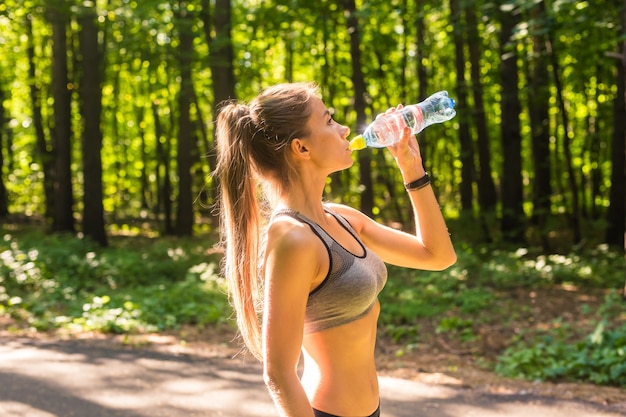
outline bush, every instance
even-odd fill
[[[444,271],[432,272],[389,267],[389,281],[380,296],[382,306],[379,323],[383,334],[408,348],[422,344],[429,334],[461,347],[479,348],[485,334],[499,338],[495,348],[500,359],[495,369],[504,375],[538,380],[573,380],[624,386],[626,338],[625,316],[621,299],[614,293],[603,301],[596,296],[623,285],[624,258],[622,254],[601,246],[583,253],[564,255],[543,255],[530,249],[458,245],[458,263]],[[214,239],[204,237],[184,238],[113,237],[111,247],[103,248],[69,235],[44,235],[40,230],[25,230],[0,233],[0,314],[12,316],[19,325],[45,330],[62,328],[117,333],[171,330],[186,325],[204,326],[233,321],[224,280],[219,275],[219,257],[207,253]],[[546,294],[568,286],[568,296],[581,301],[568,312],[544,302],[541,318],[529,295],[543,289]],[[558,322],[567,313],[576,326]],[[545,331],[546,320],[554,320],[557,325]],[[502,345],[510,346],[502,352]]]
[[[582,340],[573,342],[558,339],[551,335],[544,335],[538,338],[534,343],[517,345],[507,348],[499,360],[495,370],[500,374],[511,377],[538,380],[558,381],[562,380],[575,381],[584,381],[602,385],[612,385],[620,387],[626,387],[626,324],[622,324],[613,328],[607,328],[609,321],[601,320],[596,326],[593,332]],[[603,307],[610,309],[617,297],[609,295]]]
[[[226,321],[232,314],[226,295],[225,283],[218,275],[217,259],[209,263],[205,248],[197,240],[169,239],[162,238],[158,242],[148,239],[134,238],[135,247],[127,245],[125,241],[116,242],[117,246],[101,248],[75,237],[60,235],[44,235],[35,231],[14,236],[5,233],[0,249],[0,313],[8,313],[16,319],[40,330],[67,328],[117,333],[171,329],[184,324],[204,325]]]

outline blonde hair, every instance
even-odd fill
[[[262,356],[260,315],[262,310],[263,282],[261,275],[262,231],[266,218],[261,200],[268,200],[273,186],[286,191],[290,188],[295,172],[289,158],[289,145],[293,139],[308,135],[306,124],[311,114],[311,99],[320,95],[316,85],[309,83],[278,84],[265,90],[248,105],[234,102],[226,102],[219,111],[217,119],[217,166],[214,175],[219,182],[219,206],[222,243],[225,247],[223,272],[229,283],[229,298],[235,310],[239,331],[248,350],[260,360]],[[260,191],[259,184],[265,186]]]

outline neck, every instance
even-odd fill
[[[299,212],[305,216],[313,220],[321,220],[324,215],[324,211],[322,203],[323,192],[325,181],[321,184],[314,185],[312,181],[303,181],[294,183],[289,192],[283,192],[280,196],[278,202],[277,209],[288,208]]]

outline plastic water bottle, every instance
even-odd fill
[[[394,112],[390,112],[377,117],[375,121],[371,123],[361,135],[358,135],[350,141],[350,149],[355,150],[360,150],[367,146],[376,147],[386,147],[391,145],[401,139],[401,133],[405,126],[410,127],[412,134],[417,134],[429,125],[450,120],[456,115],[455,107],[455,101],[449,97],[447,91],[439,91],[418,104],[410,105]]]

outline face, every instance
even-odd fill
[[[315,98],[312,102],[312,113],[307,123],[307,126],[310,132],[307,138],[307,144],[310,148],[312,159],[330,168],[334,171],[350,167],[353,163],[351,156],[351,152],[347,138],[350,132],[349,128],[338,123],[333,119],[332,115],[321,99]]]

